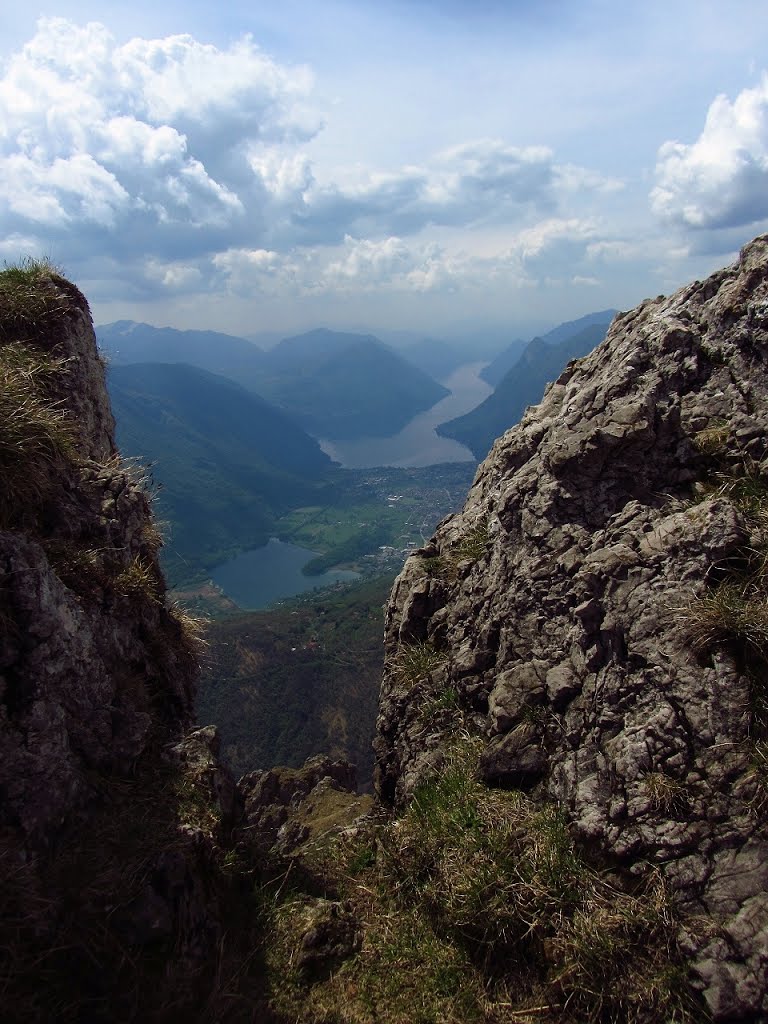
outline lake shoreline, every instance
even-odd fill
[[[360,578],[360,572],[347,569],[330,569],[315,575],[302,573],[303,567],[319,555],[315,552],[272,536],[266,545],[242,552],[211,570],[210,577],[213,584],[243,611],[264,610],[278,601],[340,583],[352,582]]]

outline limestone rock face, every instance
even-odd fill
[[[605,340],[588,357],[572,363],[520,423],[498,440],[478,472],[463,512],[441,523],[431,543],[409,558],[392,591],[386,622],[387,658],[376,740],[378,793],[384,802],[402,806],[441,758],[459,707],[465,724],[488,737],[479,772],[489,784],[523,787],[565,809],[585,852],[632,877],[659,869],[692,916],[703,915],[710,925],[689,942],[695,980],[715,1020],[768,1020],[768,844],[765,787],[754,758],[765,722],[759,711],[768,675],[764,658],[736,642],[691,644],[691,607],[730,578],[743,579],[754,551],[765,545],[764,514],[719,480],[761,481],[768,473],[768,235],[747,245],[736,265],[616,318]],[[405,653],[429,652],[429,667],[418,673],[403,671]]]
[[[73,284],[41,271],[12,295],[7,272],[0,292],[0,635],[0,944],[5,952],[0,976],[8,1020],[136,1019],[152,1001],[191,993],[191,980],[219,943],[221,929],[209,890],[221,826],[206,828],[207,820],[226,821],[213,796],[224,796],[224,783],[210,793],[216,766],[204,767],[179,745],[192,720],[198,660],[188,625],[169,601],[157,558],[160,541],[140,475],[115,452],[113,421],[87,303]],[[158,942],[170,950],[163,986],[146,985],[137,998],[137,979],[157,955]]]
[[[37,503],[12,510],[0,532],[0,686],[0,830],[25,858],[47,849],[63,825],[91,802],[100,787],[93,774],[127,776],[150,742],[180,734],[191,722],[195,675],[178,623],[165,605],[165,587],[157,561],[158,544],[148,499],[134,471],[116,458],[112,418],[88,308],[83,296],[70,283],[55,279],[37,283],[59,315],[30,338],[23,325],[12,331],[0,310],[4,342],[22,341],[61,364],[48,397],[67,412],[76,438],[73,457],[52,459]]]

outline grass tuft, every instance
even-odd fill
[[[187,649],[193,657],[200,660],[208,648],[207,629],[209,625],[209,621],[206,617],[194,614],[176,602],[170,605],[168,610],[171,617],[176,624],[180,633],[181,645]]]
[[[728,581],[693,602],[683,611],[682,616],[688,641],[698,653],[707,653],[721,645],[731,644],[764,662],[768,661],[768,596],[755,590],[751,585],[736,581]]]
[[[643,777],[643,784],[653,810],[668,814],[675,811],[683,811],[687,805],[685,786],[678,780],[662,772],[650,772]]]
[[[138,555],[123,569],[115,575],[112,581],[112,588],[119,596],[133,600],[143,600],[156,604],[162,603],[164,589],[163,582],[156,567]]]
[[[727,445],[730,434],[730,428],[728,423],[721,419],[712,423],[706,428],[696,433],[693,438],[693,443],[696,449],[702,454],[712,456],[721,456],[727,454]]]
[[[0,347],[0,475],[3,479],[3,487],[0,491],[0,522],[7,523],[14,512],[38,505],[50,492],[55,464],[76,459],[76,433],[73,423],[61,405],[50,397],[50,383],[64,372],[64,362],[52,359],[23,343],[13,342]]]
[[[68,291],[69,286],[58,270],[49,260],[28,257],[15,264],[6,264],[0,274],[0,343],[14,341],[32,342],[45,336],[54,324],[71,310],[72,304]]]
[[[443,554],[429,557],[423,559],[423,568],[428,576],[448,582],[452,582],[458,578],[458,568],[461,563],[467,561],[475,562],[482,558],[487,550],[489,539],[489,533],[487,521],[483,521],[466,533],[453,547],[446,549]]]
[[[483,521],[472,528],[458,543],[451,551],[451,558],[457,562],[466,560],[477,561],[485,554],[489,540],[489,533],[487,521]]]
[[[438,650],[431,641],[401,644],[394,661],[394,675],[402,683],[412,685],[427,678],[434,670],[447,661],[447,654]]]

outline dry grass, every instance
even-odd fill
[[[161,604],[164,596],[164,583],[156,565],[150,562],[141,556],[137,556],[124,568],[115,575],[112,581],[112,588],[116,594],[127,599],[145,601],[156,604]]]
[[[711,456],[720,456],[726,454],[730,432],[730,428],[727,422],[719,420],[697,433],[693,438],[693,444],[700,453]]]
[[[678,780],[662,772],[650,772],[643,777],[643,785],[648,796],[652,809],[666,814],[677,811],[684,811],[687,805],[685,785]]]
[[[366,922],[361,951],[341,965],[326,981],[309,986],[299,967],[305,923],[313,902],[306,897],[289,896],[273,910],[273,929],[268,939],[267,967],[274,979],[272,1004],[284,1020],[312,1024],[477,1024],[485,1020],[483,982],[464,951],[437,935],[417,909],[384,904],[374,890],[359,885],[355,894],[354,911]]]
[[[754,590],[753,585],[728,581],[690,604],[682,614],[688,641],[697,652],[706,653],[723,644],[733,644],[749,655],[755,656],[762,661],[768,661],[768,597]]]
[[[202,658],[208,649],[207,632],[210,620],[204,616],[194,614],[175,601],[168,608],[169,615],[178,627],[182,643],[196,659]]]
[[[763,817],[768,814],[768,743],[764,739],[753,743],[751,764],[749,773],[754,783],[754,795],[751,802],[753,810],[757,815]]]
[[[747,669],[756,663],[761,668],[752,677],[764,678],[768,655],[768,484],[763,467],[747,458],[738,467],[732,466],[717,474],[703,485],[702,490],[707,496],[727,499],[742,513],[750,528],[753,546],[743,549],[738,564],[718,567],[721,582],[681,610],[680,617],[688,642],[700,654],[709,653],[720,646],[728,646],[741,657]]]
[[[0,522],[8,523],[16,511],[37,507],[50,491],[57,466],[76,459],[76,432],[72,422],[61,405],[50,397],[50,382],[65,371],[64,363],[49,358],[27,345],[17,342],[0,346],[0,474],[3,479],[3,487],[0,491]]]
[[[0,271],[0,343],[14,341],[33,342],[46,336],[57,321],[70,312],[72,305],[68,292],[69,284],[50,261],[27,258],[15,264],[5,264],[4,270]]]

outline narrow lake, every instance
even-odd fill
[[[257,610],[265,608],[279,600],[334,583],[358,578],[359,574],[350,570],[330,570],[316,576],[304,576],[301,570],[317,553],[272,537],[265,546],[245,552],[215,568],[211,573],[212,580],[243,610]]]
[[[321,448],[333,459],[346,468],[366,468],[380,466],[389,466],[409,468],[433,465],[438,463],[476,461],[470,450],[456,441],[438,436],[435,431],[436,426],[473,409],[489,395],[493,389],[477,375],[486,363],[473,363],[462,366],[440,382],[452,393],[425,412],[415,417],[396,435],[384,438],[366,437],[353,440],[320,441]]]

